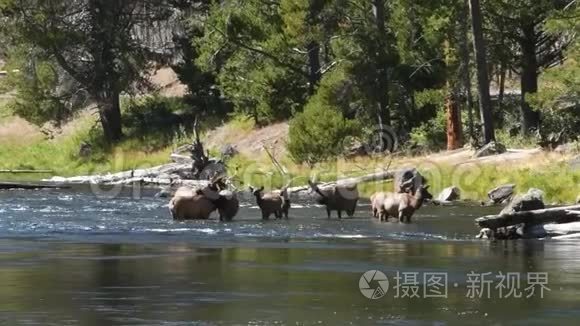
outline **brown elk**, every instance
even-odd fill
[[[224,181],[224,177],[216,175],[210,181],[206,187],[199,189],[193,189],[186,187],[180,187],[176,192],[169,204],[170,210],[174,219],[208,219],[213,211],[217,209],[219,213],[221,222],[222,220],[230,221],[237,213],[239,209],[239,202],[235,193],[225,190],[226,186]]]
[[[349,217],[353,217],[359,197],[358,188],[356,184],[346,185],[335,185],[331,187],[320,189],[318,185],[309,180],[308,182],[311,189],[318,194],[316,201],[318,204],[326,206],[327,215],[329,219],[333,210],[337,211],[338,219],[342,218],[342,211],[345,211]]]
[[[386,193],[379,213],[380,221],[386,221],[390,217],[398,217],[400,223],[410,223],[412,217],[415,211],[419,209],[423,204],[425,200],[429,200],[434,197],[428,191],[429,185],[420,185],[416,190],[415,194],[407,193]]]
[[[285,202],[284,197],[282,193],[274,192],[264,193],[264,187],[256,189],[250,186],[250,190],[256,198],[257,205],[258,205],[262,213],[262,219],[266,220],[269,219],[270,215],[274,214],[276,218],[281,218],[284,212]],[[286,218],[288,217],[287,212],[288,207],[289,209],[289,200],[288,202],[286,212]]]
[[[174,219],[208,219],[213,211],[216,209],[216,205],[209,198],[205,196],[201,190],[187,187],[180,187],[169,202],[169,209]]]

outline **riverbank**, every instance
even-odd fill
[[[572,203],[580,192],[580,162],[577,167],[572,162],[578,151],[572,145],[567,151],[547,152],[536,149],[512,149],[502,155],[473,159],[473,151],[466,149],[412,156],[399,155],[340,159],[311,166],[294,163],[288,156],[285,149],[288,127],[284,122],[263,128],[255,128],[250,121],[237,119],[205,133],[203,139],[212,154],[218,156],[221,149],[226,143],[231,145],[240,153],[228,161],[229,170],[237,186],[263,185],[267,188],[280,188],[289,182],[293,185],[304,185],[310,177],[322,181],[330,181],[346,177],[359,176],[387,169],[391,170],[406,167],[416,167],[426,175],[434,194],[451,185],[458,186],[462,191],[462,198],[477,201],[487,200],[487,191],[501,184],[516,183],[516,192],[524,192],[531,187],[545,190],[547,203]],[[49,140],[20,137],[1,137],[0,142],[0,170],[52,170],[52,173],[16,174],[0,173],[0,181],[23,180],[33,181],[54,176],[69,176],[102,174],[148,168],[168,163],[170,153],[181,145],[192,141],[186,133],[176,134],[173,140],[161,146],[150,147],[147,139],[128,139],[112,148],[105,150],[96,147],[87,158],[79,157],[80,146],[91,137],[89,130],[94,121],[89,117],[85,117],[72,126],[66,127],[66,132]],[[390,181],[361,184],[360,188],[362,196],[370,196],[373,192],[393,189]],[[264,148],[268,148],[276,163]]]

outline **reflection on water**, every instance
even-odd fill
[[[354,325],[367,324],[439,325],[453,324],[540,325],[555,321],[563,325],[576,324],[580,314],[577,298],[580,288],[580,255],[575,242],[532,241],[490,242],[472,240],[474,216],[482,214],[479,208],[457,208],[425,207],[414,225],[382,224],[371,222],[363,206],[354,219],[327,220],[322,209],[305,204],[303,208],[294,210],[291,221],[259,222],[257,210],[247,204],[237,222],[221,224],[216,221],[194,222],[174,222],[169,219],[163,201],[152,199],[137,201],[121,198],[110,201],[98,201],[84,194],[43,192],[39,193],[0,193],[0,325],[153,325],[308,324]],[[550,291],[542,298],[500,299],[492,288],[492,298],[468,298],[467,274],[472,272],[521,273],[523,279],[530,272],[548,272]],[[448,298],[395,298],[394,277],[398,272],[423,274],[434,272],[448,273]],[[362,273],[372,269],[382,270],[389,278],[391,286],[383,298],[371,301],[362,296],[358,287]]]

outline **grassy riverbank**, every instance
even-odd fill
[[[235,175],[236,183],[242,187],[250,185],[263,185],[267,188],[278,188],[290,181],[292,185],[304,185],[309,178],[325,181],[351,176],[359,176],[388,168],[392,170],[405,166],[416,166],[427,176],[434,194],[451,185],[459,186],[463,193],[463,198],[477,201],[484,200],[489,189],[505,183],[516,183],[518,191],[524,192],[532,186],[546,191],[546,201],[557,203],[572,202],[580,192],[580,169],[574,170],[568,162],[574,154],[551,154],[540,152],[508,155],[503,159],[471,160],[468,151],[427,155],[412,157],[398,156],[366,157],[349,160],[341,159],[311,166],[295,164],[285,153],[275,155],[285,170],[285,175],[273,164],[269,156],[262,151],[244,152],[242,147],[242,153],[228,162],[230,173]],[[190,136],[183,132],[178,133],[171,139],[162,144],[146,137],[129,139],[111,148],[100,147],[89,130],[94,121],[90,118],[79,121],[66,135],[60,135],[50,140],[22,137],[0,138],[0,170],[53,170],[53,174],[0,174],[0,180],[36,180],[54,175],[65,176],[96,174],[146,168],[166,163],[173,149],[190,141]],[[221,144],[247,138],[250,144],[260,142],[261,134],[247,121],[235,120],[206,137],[212,151],[217,152]],[[391,181],[369,183],[360,185],[361,194],[368,197],[375,191],[392,189]],[[81,159],[78,154],[81,144],[88,141],[96,144],[90,159]],[[268,137],[277,130],[267,130]]]

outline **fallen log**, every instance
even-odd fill
[[[178,154],[177,153],[172,153],[170,156],[170,160],[171,158],[172,162],[182,164],[189,164],[189,165],[193,164],[193,160],[190,156]]]
[[[580,233],[572,233],[574,234],[569,234],[557,236],[552,237],[551,239],[558,240],[576,239],[580,238]]]
[[[132,183],[139,179],[145,179],[149,178],[156,179],[170,179],[171,175],[187,172],[191,170],[191,166],[187,164],[182,164],[173,163],[146,169],[140,169],[104,175],[93,175],[79,176],[67,178],[63,177],[54,177],[42,180],[42,182],[72,184],[97,184],[108,185],[128,183]]]
[[[525,223],[526,225],[555,223],[566,223],[580,220],[580,214],[576,211],[580,209],[580,205],[573,205],[575,206],[557,207],[537,210],[525,211],[501,215],[491,215],[480,217],[475,220],[476,224],[481,228],[488,228],[493,230],[500,228]]]
[[[551,236],[555,236],[564,235],[575,233],[580,233],[580,222],[569,222],[571,223],[553,224],[547,224],[543,225],[544,230]]]
[[[319,184],[319,188],[324,189],[322,188],[329,187],[334,185],[351,184],[356,184],[377,181],[381,181],[391,179],[400,171],[398,169],[393,171],[382,171],[369,174],[358,177],[353,177],[342,179],[340,179],[335,182],[331,182],[323,183]],[[310,186],[306,185],[304,186],[299,186],[287,188],[289,193],[296,193],[310,190]]]

